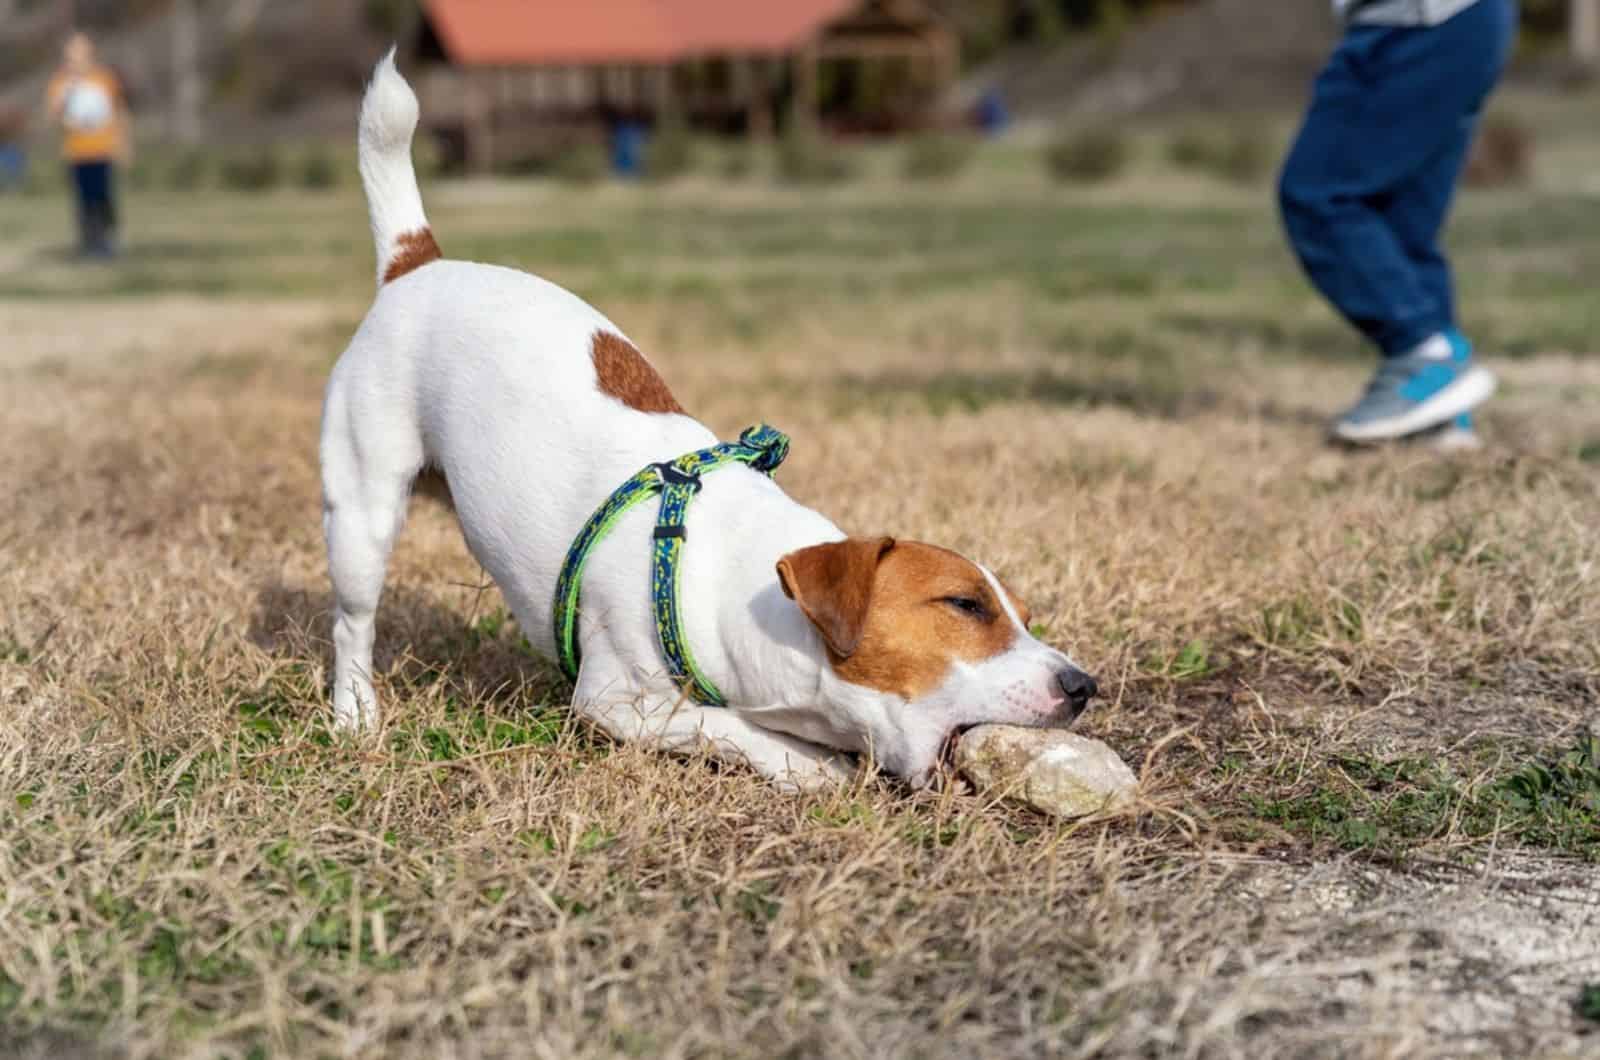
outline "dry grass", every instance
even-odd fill
[[[724,433],[765,417],[796,438],[783,483],[851,528],[939,540],[992,562],[1029,598],[1048,635],[1095,669],[1110,698],[1084,721],[1144,772],[1140,814],[1067,826],[954,791],[914,794],[873,778],[823,798],[779,798],[746,774],[607,746],[565,718],[562,681],[529,653],[443,511],[420,501],[398,551],[379,625],[390,712],[376,741],[330,739],[323,725],[327,595],[317,516],[315,425],[325,369],[362,309],[369,272],[358,204],[348,195],[134,202],[148,250],[117,269],[85,274],[49,258],[52,218],[0,203],[9,260],[0,276],[0,493],[12,500],[0,522],[0,1022],[0,1049],[33,1054],[459,1056],[1389,1055],[1581,1051],[1576,991],[1600,966],[1571,940],[1600,931],[1589,839],[1496,802],[1504,777],[1575,742],[1600,703],[1599,490],[1592,294],[1569,279],[1595,246],[1567,192],[1469,201],[1457,235],[1471,252],[1467,305],[1477,332],[1524,356],[1498,363],[1510,385],[1485,418],[1491,450],[1449,462],[1414,449],[1359,455],[1324,449],[1319,424],[1359,382],[1367,364],[1290,272],[1264,202],[1209,187],[1175,208],[1133,190],[1063,193],[981,170],[946,187],[913,192],[872,182],[845,192],[472,188],[435,193],[434,223],[448,251],[534,265],[596,298],[657,360],[685,403]],[[989,180],[1011,179],[1004,208],[984,199]]]

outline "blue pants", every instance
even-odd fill
[[[113,162],[107,160],[75,163],[69,166],[76,194],[81,246],[88,252],[101,252],[108,250],[117,222],[115,204]]]
[[[1455,327],[1454,281],[1438,240],[1474,135],[1478,114],[1506,64],[1518,25],[1516,0],[1481,0],[1449,20],[1435,27],[1353,26],[1316,81],[1311,106],[1280,177],[1280,207],[1290,242],[1312,282],[1333,306],[1387,355],[1402,354],[1438,332]]]

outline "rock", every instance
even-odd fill
[[[1061,730],[983,724],[968,731],[959,738],[955,753],[956,768],[980,791],[995,791],[1020,800],[1048,814],[1071,818],[1130,805],[1139,781],[1114,750],[1102,742]]]

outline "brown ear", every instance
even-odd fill
[[[822,636],[831,651],[841,658],[849,658],[856,650],[861,639],[870,602],[874,576],[881,557],[895,546],[891,537],[873,538],[852,538],[797,550],[780,559],[776,568],[784,593],[793,599]]]

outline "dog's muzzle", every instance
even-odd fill
[[[1086,708],[1090,700],[1099,694],[1099,688],[1094,678],[1084,671],[1075,667],[1069,667],[1058,672],[1056,676],[1056,683],[1064,696],[1072,719],[1076,719]]]

